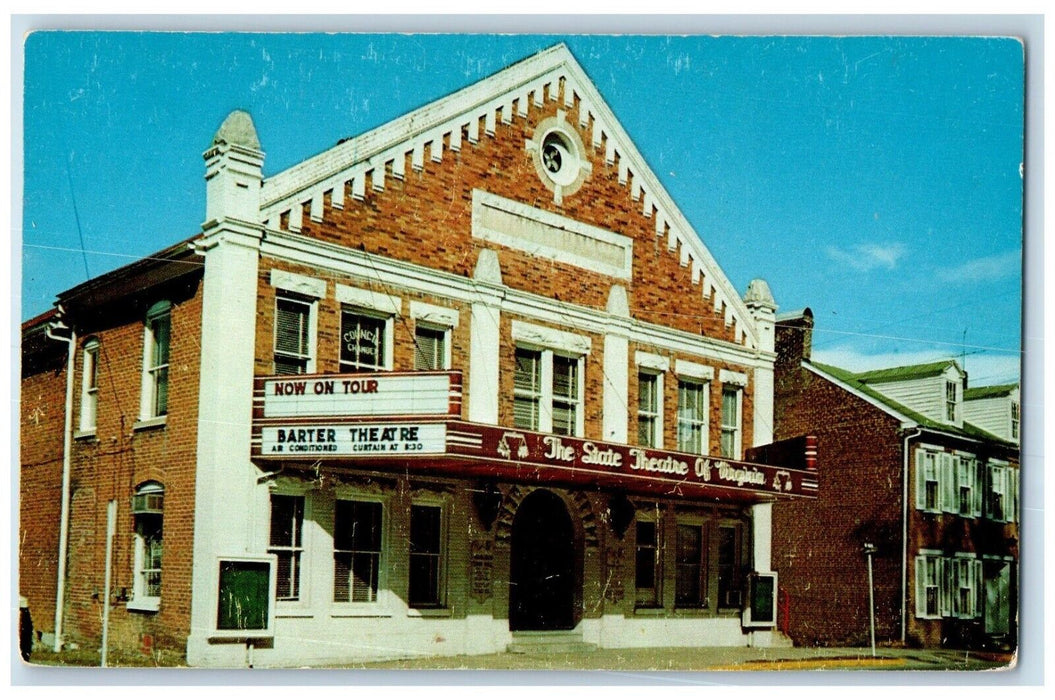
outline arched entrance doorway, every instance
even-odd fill
[[[509,617],[511,630],[566,630],[574,628],[576,623],[575,607],[577,583],[575,534],[572,521],[564,502],[551,491],[537,490],[525,498],[519,507],[512,523],[511,540],[510,601]]]

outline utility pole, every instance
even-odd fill
[[[867,560],[869,603],[870,634],[872,658],[876,657],[875,625],[874,604],[874,592],[873,577],[872,558],[877,549],[874,544],[865,542],[863,548]]]

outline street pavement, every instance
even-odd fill
[[[907,671],[912,670],[963,671],[1002,670],[1014,668],[1013,655],[945,650],[878,648],[874,658],[869,648],[785,648],[707,647],[701,648],[601,649],[572,653],[508,653],[470,656],[416,658],[354,665],[346,668],[424,670],[522,670],[687,671],[736,672],[755,671]]]

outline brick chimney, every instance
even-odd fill
[[[777,356],[776,365],[781,368],[790,369],[796,366],[803,360],[810,360],[812,347],[812,332],[814,325],[814,315],[809,307],[803,309],[779,314],[776,319],[776,350]]]

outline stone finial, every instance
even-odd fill
[[[756,278],[749,283],[747,291],[744,297],[744,301],[748,306],[757,307],[766,307],[772,310],[776,310],[777,306],[768,284],[764,279]]]
[[[227,144],[240,146],[252,150],[259,151],[261,147],[253,121],[249,113],[242,110],[235,110],[228,115],[214,136],[213,145]]]

